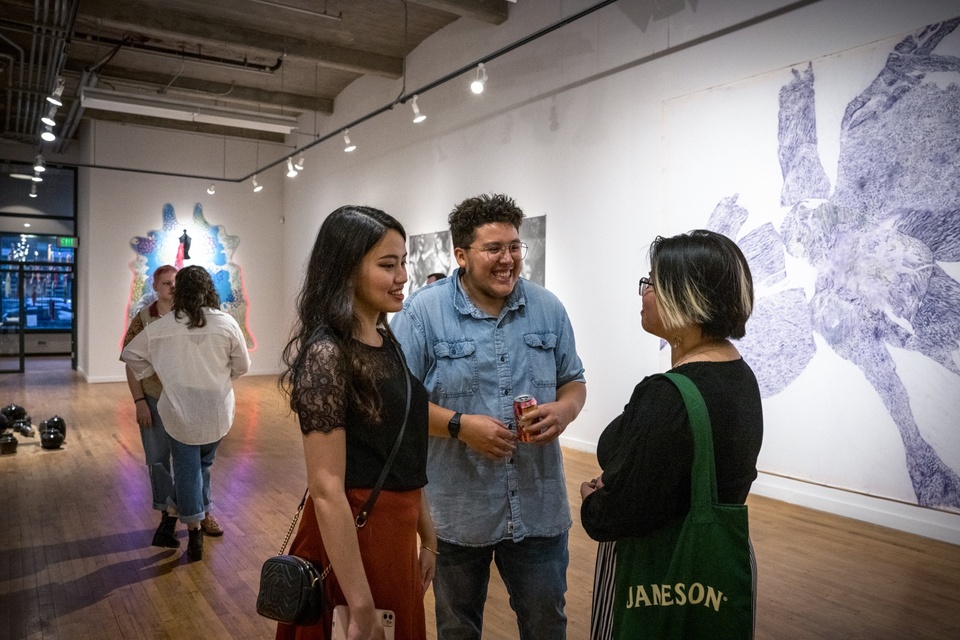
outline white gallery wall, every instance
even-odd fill
[[[118,359],[127,323],[127,311],[135,275],[131,265],[138,256],[131,244],[132,239],[163,228],[163,208],[171,204],[179,225],[191,221],[198,203],[209,225],[222,225],[226,233],[240,239],[231,261],[239,265],[249,306],[246,321],[256,346],[251,352],[251,374],[276,373],[283,342],[283,327],[287,318],[281,307],[281,292],[283,249],[281,242],[282,191],[279,170],[271,171],[258,178],[266,187],[255,195],[249,183],[218,182],[214,196],[205,192],[212,181],[161,175],[157,172],[189,175],[234,176],[253,171],[257,154],[254,142],[169,132],[150,128],[99,122],[82,128],[82,148],[88,165],[137,168],[147,172],[133,172],[104,169],[80,169],[78,196],[78,267],[78,369],[88,382],[124,381],[124,365]],[[261,160],[271,145],[261,144]]]
[[[639,379],[669,366],[658,340],[640,330],[637,280],[647,272],[646,251],[652,238],[706,226],[715,206],[732,197],[748,214],[738,237],[771,222],[777,230],[788,212],[779,199],[783,181],[778,155],[778,91],[812,61],[815,75],[817,152],[831,182],[837,181],[841,109],[879,74],[893,43],[925,26],[960,15],[960,0],[823,0],[811,3],[780,0],[621,0],[487,63],[488,89],[479,97],[468,92],[473,71],[420,95],[417,104],[428,120],[415,126],[407,103],[350,128],[357,151],[345,155],[339,132],[346,126],[439,78],[595,4],[587,0],[519,0],[504,25],[492,26],[463,17],[425,41],[407,58],[405,82],[368,77],[358,80],[338,97],[334,117],[305,115],[285,147],[100,122],[82,129],[82,162],[141,169],[142,173],[83,168],[79,182],[79,368],[89,382],[124,379],[118,356],[133,275],[131,240],[161,226],[162,207],[171,204],[179,220],[187,220],[199,202],[207,221],[240,239],[233,261],[242,269],[254,339],[253,373],[275,374],[294,313],[294,302],[314,236],[327,213],[346,203],[377,206],[399,218],[411,235],[445,230],[447,213],[462,199],[484,192],[509,193],[529,216],[546,216],[546,285],[564,301],[573,322],[588,381],[588,404],[563,436],[563,445],[593,452],[600,432],[622,409]],[[810,361],[795,365],[785,388],[764,398],[765,438],[754,492],[960,544],[959,504],[919,505],[903,439],[889,407],[859,366],[838,354],[821,334],[813,334]],[[890,349],[919,431],[949,470],[960,471],[960,376],[910,349]],[[290,180],[276,167],[259,176],[265,191],[253,195],[249,183],[220,183],[214,196],[204,192],[211,181],[178,176],[243,176],[298,147],[306,147],[304,172]],[[812,297],[817,272],[806,260],[784,258],[795,284]],[[954,33],[935,52],[960,57],[960,34]],[[937,263],[954,278],[960,278],[957,263]],[[959,79],[944,72],[936,77],[945,87]]]
[[[706,225],[715,206],[735,194],[750,214],[743,233],[765,222],[781,223],[786,213],[778,200],[783,181],[778,162],[778,90],[812,60],[818,74],[816,115],[823,167],[835,179],[840,121],[844,106],[877,76],[895,42],[926,25],[960,15],[960,1],[919,2],[827,0],[805,3],[714,0],[693,3],[621,0],[487,64],[488,88],[480,97],[468,93],[473,71],[419,96],[418,105],[428,120],[415,126],[408,103],[350,129],[358,150],[344,155],[338,136],[307,150],[306,173],[284,184],[285,308],[291,309],[307,254],[323,217],[345,202],[378,207],[400,218],[410,235],[444,230],[450,208],[464,198],[484,192],[509,193],[530,216],[547,215],[546,284],[568,306],[587,371],[589,397],[583,412],[562,436],[564,445],[592,451],[603,428],[621,410],[638,380],[667,366],[658,340],[640,330],[637,279],[647,271],[646,250],[651,239]],[[863,369],[837,354],[821,336],[814,335],[811,361],[798,366],[785,389],[765,399],[766,434],[756,492],[960,543],[956,488],[931,509],[919,505],[899,427]],[[427,40],[408,57],[406,84],[368,77],[357,81],[338,98],[336,117],[318,121],[319,135],[333,131],[444,75],[594,4],[527,0],[512,5],[508,23],[496,27],[462,19]],[[957,374],[917,354],[891,349],[923,435],[949,471],[960,470],[960,410]],[[788,260],[801,284],[812,293],[816,271],[797,260]],[[936,52],[960,56],[957,33]],[[957,277],[956,264],[941,265]],[[302,123],[312,130],[313,116]]]

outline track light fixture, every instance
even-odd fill
[[[253,190],[255,193],[260,192],[263,188],[263,186],[258,183],[256,174],[252,177]]]
[[[43,130],[40,137],[47,142],[51,142],[56,140],[56,136],[52,130],[52,126],[46,124],[44,132]]]
[[[288,170],[286,176],[292,178],[298,176],[298,171],[294,167],[293,163],[292,158],[287,158],[287,164]]]
[[[57,77],[57,84],[52,94],[46,98],[48,102],[57,107],[62,106],[62,102],[61,97],[64,90],[64,81],[62,77]]]
[[[483,63],[479,63],[477,68],[476,77],[470,86],[471,90],[474,94],[480,94],[483,92],[487,78],[485,67]]]
[[[414,94],[412,102],[412,109],[414,114],[413,123],[419,123],[423,122],[427,117],[421,113],[418,107],[418,102],[417,104],[418,96]]]
[[[43,158],[42,154],[38,154],[35,159],[34,168],[35,172],[42,172],[46,170],[44,158]]]
[[[38,197],[37,191],[37,187],[36,183],[32,183],[31,186],[31,190],[29,195],[32,199]]]
[[[42,123],[51,127],[55,126],[56,122],[55,123],[54,117],[58,109],[56,105],[51,105],[46,115],[40,119]]]
[[[211,195],[214,195],[216,191],[215,184],[211,183],[209,187],[207,188],[206,192]]]
[[[304,167],[304,156],[302,152],[297,162],[294,164],[294,168],[298,171],[302,171]]]
[[[344,144],[345,142],[344,152],[350,153],[356,149],[356,145],[352,143],[348,134],[350,130],[346,129],[344,131]]]

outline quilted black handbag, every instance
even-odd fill
[[[319,621],[326,606],[323,581],[331,569],[330,565],[321,573],[311,561],[294,555],[283,554],[306,500],[306,491],[278,555],[268,558],[262,567],[259,590],[256,607],[257,613],[265,617],[290,625],[312,625]]]

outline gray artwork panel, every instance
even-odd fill
[[[408,263],[409,293],[412,293],[426,284],[427,277],[433,273],[451,274],[457,266],[453,256],[452,240],[450,230],[409,236]]]

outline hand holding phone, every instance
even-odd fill
[[[349,620],[349,608],[345,605],[339,605],[334,608],[332,623],[332,636],[331,640],[347,640],[347,631]],[[394,611],[378,609],[376,611],[378,619],[383,628],[385,640],[394,640],[395,620]]]

